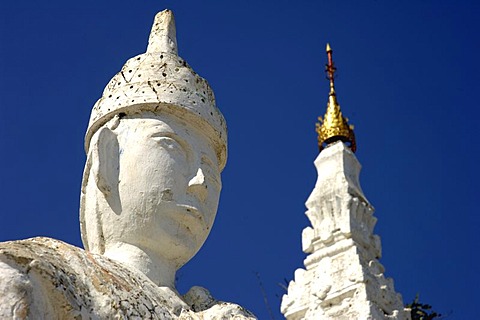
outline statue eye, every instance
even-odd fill
[[[174,139],[170,137],[164,136],[155,136],[151,138],[154,139],[159,145],[165,149],[170,152],[180,153],[186,157],[186,153],[184,149],[180,143]]]

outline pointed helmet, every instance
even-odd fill
[[[138,113],[148,111],[160,114],[164,113],[173,114],[185,121],[188,126],[195,126],[204,132],[214,147],[218,158],[218,162],[221,169],[225,166],[227,154],[227,131],[225,119],[216,106],[214,94],[207,81],[194,72],[184,59],[180,58],[177,53],[177,47],[175,23],[172,11],[164,10],[155,16],[146,52],[130,59],[126,62],[121,71],[114,76],[104,90],[102,96],[93,107],[85,139],[85,149],[88,154],[91,139],[96,131],[116,115]]]

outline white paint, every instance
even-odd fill
[[[409,314],[404,310],[401,296],[394,289],[392,280],[383,276],[384,269],[378,260],[381,255],[380,238],[372,233],[377,219],[373,216],[373,209],[364,195],[359,182],[360,165],[352,151],[340,141],[323,150],[315,161],[318,177],[315,187],[306,203],[307,209],[306,213],[312,225],[304,229],[302,236],[302,248],[308,255],[304,262],[306,268],[296,270],[294,276],[288,287],[288,293],[283,296],[281,310],[288,320],[309,319],[409,319]]]
[[[105,126],[94,135],[90,148],[91,165],[85,173],[82,224],[82,233],[86,247],[93,252],[101,254],[143,271],[157,284],[173,287],[175,271],[192,258],[206,240],[215,219],[221,186],[220,171],[214,150],[204,133],[194,127],[186,127],[178,117],[165,114],[160,116],[147,111],[139,115],[127,115],[117,122],[112,130]]]
[[[33,238],[25,240],[0,243],[0,319],[152,319],[167,320],[171,319],[194,320],[221,319],[256,319],[248,311],[235,304],[227,303],[214,299],[206,288],[194,287],[182,297],[174,288],[157,286],[142,273],[134,269],[126,268],[121,264],[109,259],[102,255],[93,254],[60,241],[47,238]]]
[[[147,52],[127,61],[121,72],[114,76],[93,108],[85,140],[87,159],[83,176],[80,215],[82,238],[86,251],[53,239],[37,238],[0,244],[0,289],[8,294],[0,295],[0,318],[69,319],[145,318],[160,319],[254,319],[253,315],[240,306],[215,300],[206,289],[194,287],[183,297],[176,292],[174,285],[175,272],[196,254],[208,236],[216,215],[221,187],[220,173],[226,164],[227,136],[225,120],[215,104],[213,93],[206,80],[197,75],[177,53],[174,18],[170,10],[166,10],[156,15],[150,36]]]
[[[226,162],[226,129],[223,117],[216,107],[212,92],[206,81],[198,76],[177,54],[174,19],[171,11],[166,10],[157,14],[151,32],[147,52],[128,61],[120,73],[114,77],[93,109],[86,139],[88,157],[82,185],[81,213],[80,217],[83,241],[86,249],[106,256],[142,271],[155,283],[173,288],[176,270],[190,260],[203,244],[211,229],[216,214],[221,186],[220,172]]]
[[[207,81],[194,72],[184,59],[177,55],[176,34],[173,15],[171,11],[165,10],[156,15],[150,36],[148,49],[146,53],[136,56],[128,60],[120,72],[113,77],[104,90],[102,97],[98,100],[93,108],[85,140],[85,147],[88,152],[92,137],[100,128],[117,115],[122,112],[129,114],[145,111],[173,114],[188,122],[190,126],[201,129],[211,141],[214,147],[221,170],[225,165],[226,161],[227,133],[225,119],[216,106],[214,94]]]

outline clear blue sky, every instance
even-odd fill
[[[294,270],[302,265],[301,230],[308,225],[304,204],[317,179],[313,161],[318,153],[314,123],[325,110],[329,83],[324,79],[325,43],[330,41],[338,69],[337,94],[344,113],[355,126],[358,143],[357,156],[363,166],[361,181],[365,194],[376,209],[376,233],[382,237],[385,274],[394,278],[396,289],[408,303],[419,292],[422,300],[453,319],[478,319],[479,261],[479,119],[478,96],[480,84],[480,4],[471,1],[272,1],[25,1],[3,1],[0,5],[0,241],[44,235],[81,246],[78,219],[80,184],[84,161],[83,138],[91,109],[109,80],[129,58],[145,51],[154,14],[167,7],[175,11],[179,52],[199,74],[209,80],[229,127],[229,161],[223,175],[223,189],[217,219],[209,239],[198,255],[179,272],[178,288],[183,292],[193,285],[204,285],[219,299],[236,302],[250,309],[262,319],[269,318],[255,273],[259,273],[276,319],[281,319],[279,308],[283,279],[292,279]]]

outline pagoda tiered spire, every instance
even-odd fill
[[[348,124],[348,119],[343,116],[339,105],[337,101],[334,81],[336,68],[333,61],[333,51],[328,43],[327,45],[326,50],[328,60],[325,71],[330,82],[330,87],[329,98],[326,112],[323,118],[319,117],[319,123],[316,124],[316,130],[318,134],[318,143],[320,151],[321,151],[329,145],[340,140],[347,144],[354,153],[356,150],[356,144],[355,135],[353,129],[353,125]]]
[[[349,319],[410,320],[409,311],[404,309],[402,298],[395,290],[392,279],[385,277],[384,268],[379,260],[381,256],[381,242],[379,236],[374,234],[374,228],[377,218],[373,215],[374,209],[362,191],[359,178],[361,165],[353,152],[356,148],[353,128],[343,116],[338,103],[335,90],[335,66],[333,60],[331,47],[327,45],[327,57],[326,72],[330,87],[327,109],[321,124],[317,124],[318,140],[320,151],[314,163],[317,170],[317,180],[315,186],[305,204],[307,208],[306,214],[311,224],[302,231],[302,249],[307,255],[304,261],[304,268],[297,269],[294,273],[294,279],[289,282],[287,293],[282,298],[281,311],[287,320],[328,320]]]

